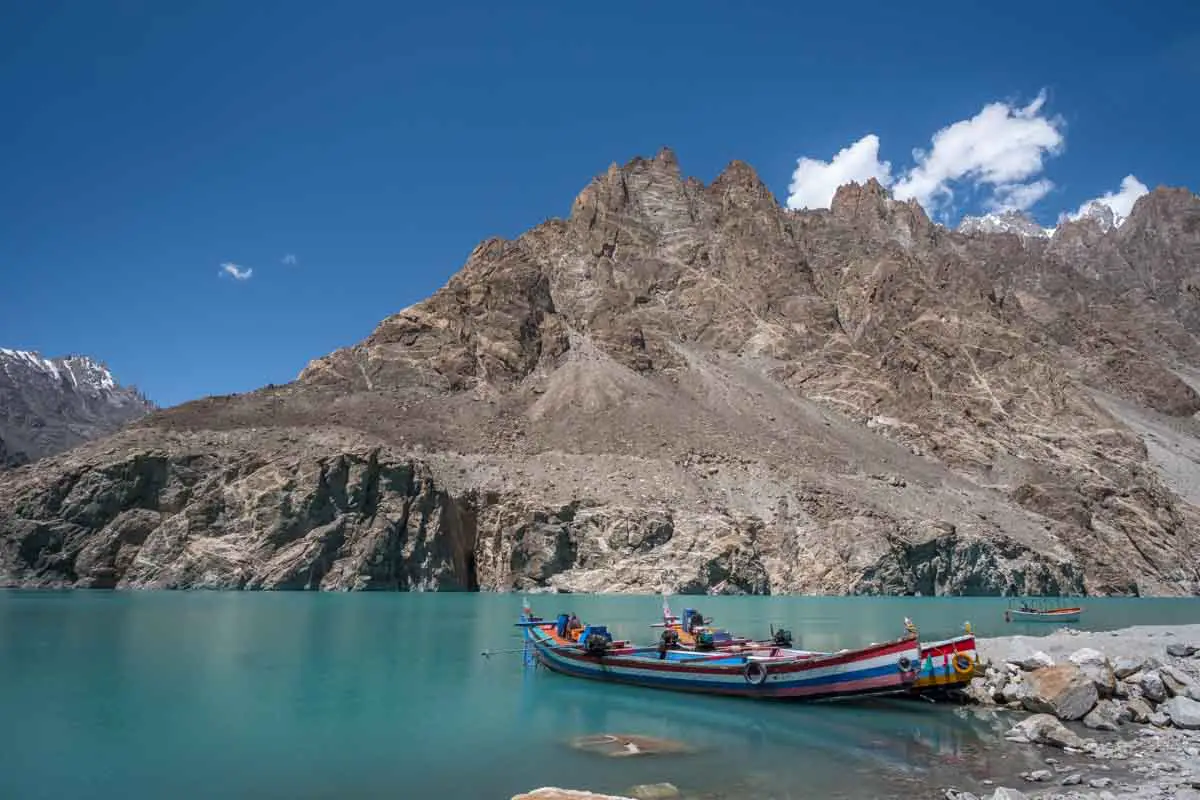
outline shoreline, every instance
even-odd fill
[[[1015,800],[1022,797],[1073,800],[1116,798],[1200,800],[1200,625],[1144,625],[1090,633],[1065,626],[1041,635],[1017,635],[976,639],[979,665],[967,693],[967,708],[977,713],[990,709],[1012,713],[1013,726],[1003,738],[1038,749],[1047,768],[1020,775],[1021,780],[983,796],[992,800]],[[943,796],[952,800],[970,800],[978,796],[946,786]]]

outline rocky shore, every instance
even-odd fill
[[[1026,785],[1020,788],[996,787],[989,800],[1015,800],[1023,797],[1070,800],[1121,798],[1171,798],[1200,800],[1200,625],[1187,626],[1142,626],[1111,632],[1087,633],[1066,629],[1041,637],[1019,636],[979,640],[980,672],[966,692],[970,704],[1026,714],[1009,729],[1005,739],[1046,749],[1045,768],[1020,774]],[[952,800],[972,800],[976,795],[949,787],[943,795]]]

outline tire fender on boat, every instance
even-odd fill
[[[953,667],[956,673],[963,674],[971,672],[974,665],[970,655],[966,653],[956,653],[952,661]]]
[[[756,661],[748,661],[743,669],[743,673],[746,681],[753,685],[761,685],[767,679],[768,673],[767,667],[763,663]]]
[[[905,673],[913,671],[914,665],[910,657],[906,655],[902,655],[898,660],[897,664],[900,672],[905,672]]]

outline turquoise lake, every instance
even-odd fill
[[[1037,752],[1008,745],[998,738],[1013,719],[978,717],[946,704],[899,700],[813,705],[786,705],[596,684],[525,667],[519,654],[482,657],[481,651],[517,647],[518,594],[0,592],[0,798],[120,797],[129,800],[148,798],[449,798],[506,800],[516,793],[547,785],[621,793],[634,784],[669,781],[694,798],[927,797],[939,786],[978,788],[981,780],[1026,769]],[[766,637],[769,621],[790,628],[804,647],[829,650],[897,637],[909,615],[927,640],[956,634],[968,619],[979,636],[1046,633],[1049,626],[1006,624],[1004,599],[723,597],[670,597],[675,613],[690,605],[735,631]],[[531,595],[534,612],[546,618],[562,611],[608,625],[615,634],[651,643],[662,600],[652,596]],[[1200,600],[1086,599],[1081,628],[1099,630],[1138,624],[1200,623]],[[691,755],[608,759],[569,747],[572,737],[608,732],[668,737],[696,748]]]

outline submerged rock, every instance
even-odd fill
[[[645,784],[634,786],[629,790],[629,794],[637,800],[674,800],[680,797],[680,790],[672,784],[667,782],[651,784]]]
[[[1166,651],[1169,656],[1181,658],[1187,658],[1193,656],[1197,651],[1197,647],[1193,645],[1184,643],[1172,643],[1167,645]]]
[[[695,749],[682,742],[662,738],[629,734],[597,734],[577,737],[571,740],[570,745],[575,749],[608,757],[626,757],[692,753]]]
[[[582,790],[572,790],[553,787],[542,787],[529,792],[513,796],[510,800],[636,800],[635,798],[613,795],[600,794]]]

